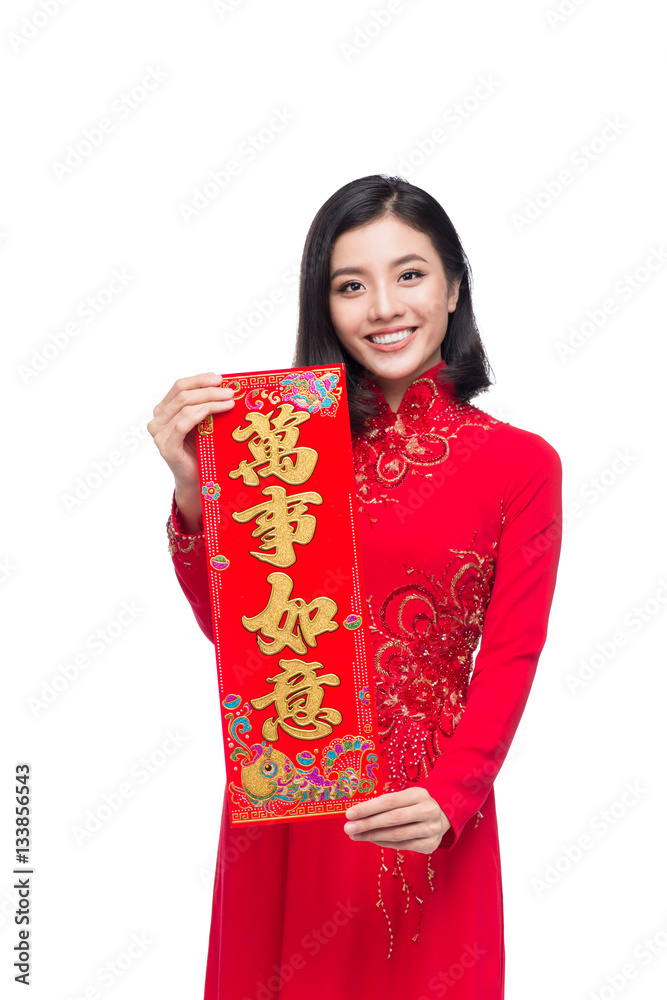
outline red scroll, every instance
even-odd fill
[[[224,375],[222,385],[234,388],[236,404],[230,412],[210,416],[198,426],[198,452],[231,819],[232,824],[288,821],[344,812],[353,802],[369,799],[381,791],[374,701],[370,692],[365,611],[355,516],[355,489],[343,364],[321,368]]]

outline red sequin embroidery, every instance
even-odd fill
[[[463,551],[449,550],[449,559],[444,572],[438,579],[420,570],[406,566],[407,573],[415,575],[413,581],[392,591],[383,601],[376,616],[371,612],[371,634],[375,648],[375,691],[381,748],[389,778],[384,791],[399,790],[427,775],[443,748],[443,737],[450,737],[464,713],[468,685],[472,674],[474,652],[478,645],[492,589],[496,555],[480,555],[471,548]]]
[[[379,388],[375,387],[378,412],[368,423],[367,428],[354,436],[353,445],[357,496],[363,509],[368,513],[368,504],[398,500],[390,493],[412,473],[428,477],[432,468],[448,459],[450,452],[449,440],[455,437],[462,426],[475,425],[488,429],[499,421],[470,404],[457,401],[449,387],[440,391],[432,378],[417,378],[408,388],[396,414],[391,410]]]

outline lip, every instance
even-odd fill
[[[367,337],[398,332],[408,328],[404,325],[402,325],[389,328],[384,328],[373,331],[367,335]]]
[[[390,329],[373,331],[375,332],[366,336],[366,341],[370,347],[377,351],[388,353],[394,352],[401,350],[412,342],[419,328],[415,327],[411,335],[403,340],[398,342],[383,345],[375,344],[369,337],[396,332],[406,329],[405,325]]]

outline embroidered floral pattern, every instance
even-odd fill
[[[172,517],[170,513],[167,523],[168,544],[169,552],[172,556],[178,554],[185,554],[189,552],[193,549],[198,536],[184,536],[176,529]]]
[[[208,499],[216,500],[219,498],[221,491],[219,484],[214,482],[208,482],[202,487],[201,492],[202,496]]]
[[[186,534],[181,530],[182,526],[178,521],[179,514],[178,510],[174,505],[172,514],[170,513],[166,524],[168,539],[168,549],[171,556],[181,556],[190,553],[198,542],[204,544],[204,535],[202,518],[199,519],[199,529],[198,533],[191,535]],[[184,565],[190,566],[190,563],[184,561]]]
[[[353,448],[357,494],[361,510],[368,510],[369,504],[398,500],[390,493],[411,474],[430,476],[432,468],[447,460],[450,453],[450,441],[463,426],[475,425],[487,430],[499,421],[470,404],[458,402],[449,387],[440,393],[434,379],[423,377],[414,381],[408,388],[397,413],[393,413],[378,387],[374,387],[379,411],[365,430],[354,437]]]
[[[282,380],[279,385],[287,387],[281,390],[282,397],[285,401],[293,403],[296,409],[306,410],[310,413],[316,413],[320,412],[324,415],[331,415],[335,414],[340,399],[342,388],[338,385],[339,375],[335,372],[324,373],[320,378],[311,371],[307,371]]]
[[[464,713],[467,691],[472,672],[474,652],[478,645],[493,585],[496,541],[493,554],[481,555],[471,548],[462,551],[450,550],[445,572],[438,578],[406,565],[407,572],[414,575],[414,582],[394,589],[383,601],[376,616],[372,615],[371,634],[375,647],[375,691],[381,748],[388,777],[384,790],[399,790],[427,775]]]

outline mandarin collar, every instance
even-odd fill
[[[453,384],[449,383],[443,386],[434,378],[436,372],[449,366],[442,359],[436,364],[413,380],[408,387],[396,412],[392,411],[380,387],[372,377],[368,381],[377,408],[378,416],[382,417],[383,421],[394,422],[400,416],[406,416],[409,411],[409,406],[420,398],[420,389],[424,384],[423,380],[429,380],[436,389],[437,393],[445,402],[455,397],[455,388]]]

